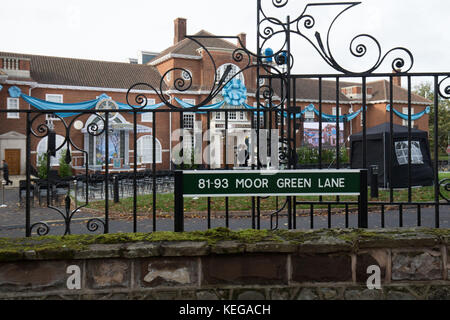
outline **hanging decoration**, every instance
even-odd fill
[[[212,110],[221,108],[225,103],[225,101],[222,101],[211,105],[200,107],[199,110]],[[183,108],[187,109],[195,107],[193,105],[182,100],[176,97],[174,98]],[[200,112],[196,111],[196,113],[207,113],[205,112]]]
[[[430,114],[431,110],[430,106],[427,106],[424,111],[411,115],[411,120],[414,121],[418,120],[424,116],[426,114]],[[408,120],[408,114],[401,113],[394,108],[393,107],[393,112],[399,117],[404,120]],[[387,104],[386,109],[389,113],[391,110],[391,106]]]
[[[236,79],[233,79],[223,88],[222,93],[223,98],[224,96],[224,101],[228,104],[232,106],[240,106],[246,101],[247,97],[247,90],[245,86],[240,80],[235,78]]]
[[[65,110],[88,110],[93,109],[100,100],[96,99],[79,103],[71,103],[73,104],[63,103],[65,104],[46,101],[23,94],[18,95],[26,102],[36,108],[40,110],[50,111]],[[67,117],[74,116],[78,114],[78,112],[68,113],[64,112],[64,113],[56,113],[55,114],[62,118]]]
[[[118,102],[116,100],[117,105],[118,105],[120,110],[133,110],[133,108],[136,109],[149,111],[151,110],[155,110],[165,105],[163,102],[158,104],[146,106],[145,107],[135,106],[131,107],[127,104]],[[137,112],[139,114],[144,112]]]
[[[22,98],[26,102],[36,108],[40,110],[49,111],[54,111],[63,110],[67,111],[74,110],[90,110],[95,108],[100,101],[105,100],[113,100],[109,96],[105,94],[101,94],[97,99],[93,100],[86,101],[78,103],[59,103],[47,101],[26,95],[21,92],[20,88],[13,86],[8,89],[10,97],[15,98]],[[122,103],[114,101],[118,106],[120,110],[128,110],[139,109],[141,112],[137,113],[142,113],[142,111],[150,110],[155,110],[165,105],[161,103],[144,107],[139,106],[135,106],[131,107],[127,104]],[[55,112],[55,114],[62,118],[74,116],[79,114],[79,112],[72,112],[74,113],[65,112],[61,113]]]
[[[11,98],[22,98],[23,100],[39,110],[53,111],[64,110],[90,110],[95,108],[100,101],[105,100],[112,100],[108,95],[104,94],[100,95],[97,99],[76,103],[57,103],[43,100],[23,94],[18,87],[14,86],[7,89]],[[251,106],[245,103],[247,96],[247,89],[239,79],[233,79],[222,89],[223,100],[217,103],[206,106],[200,107],[196,113],[208,113],[205,111],[220,109],[223,105],[228,104],[235,107],[243,106],[245,109],[252,110],[258,109],[257,107]],[[165,105],[165,103],[160,103],[143,107],[139,106],[130,106],[124,103],[114,101],[121,110],[129,110],[138,109],[140,113],[155,110]],[[307,112],[313,112],[320,118],[320,111],[312,103],[296,114],[295,115],[296,120],[300,118]],[[339,122],[344,122],[353,121],[363,110],[362,108],[357,111],[346,115],[339,115]],[[417,120],[424,115],[430,113],[430,107],[427,107],[424,111],[411,116],[412,121]],[[322,121],[327,122],[336,122],[336,116],[322,113]],[[174,98],[184,109],[189,109],[195,106],[176,97]],[[56,115],[63,118],[78,115],[79,112],[68,113],[68,112],[61,113],[55,112]],[[395,114],[403,119],[407,120],[409,116],[394,110]],[[390,104],[385,108],[390,112]],[[288,113],[284,111],[284,116],[288,118]],[[258,111],[254,111],[254,114],[257,115]],[[260,111],[260,115],[265,112]],[[282,111],[278,111],[280,115]],[[291,117],[294,115],[292,112]]]
[[[20,88],[19,88],[15,86],[8,88],[8,91],[11,98],[19,98],[21,94],[21,92]]]

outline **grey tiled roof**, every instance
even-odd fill
[[[158,71],[153,66],[114,62],[57,57],[1,52],[0,56],[27,58],[31,60],[31,78],[35,81],[42,84],[51,84],[73,86],[80,86],[106,88],[111,88],[128,89],[134,84],[140,82],[148,83],[158,89],[161,77]]]
[[[312,79],[296,79],[295,92],[295,98],[298,99],[310,101],[319,101],[319,81]],[[334,84],[334,88],[331,82],[327,83],[323,80],[322,87],[322,101],[336,101],[336,89]],[[272,80],[272,85],[276,94],[281,97],[280,80]],[[352,101],[344,95],[345,94],[340,93],[339,96],[341,102]],[[293,87],[291,92],[294,92]],[[287,93],[283,92],[284,96]]]
[[[296,99],[300,99],[310,101],[319,101],[319,81],[316,79],[302,79],[300,78],[296,80],[296,86],[295,90],[296,94]],[[379,81],[368,82],[367,87],[372,87],[372,96],[367,99],[368,102],[383,101],[390,101],[390,96],[389,81],[385,80],[377,80]],[[329,80],[323,80],[322,85],[322,101],[336,101],[336,82]],[[408,102],[408,92],[405,88],[394,85],[393,96],[394,101]],[[412,103],[432,104],[433,102],[419,95],[412,93],[411,98]],[[361,86],[360,83],[340,81],[340,88],[355,86]],[[345,96],[342,92],[339,92],[339,97],[341,103],[348,103],[354,101],[356,101]],[[272,82],[276,94],[280,95],[280,81],[275,80]]]

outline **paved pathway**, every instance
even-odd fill
[[[0,209],[0,237],[25,237],[25,210],[24,205],[19,203],[18,188],[10,188],[5,191],[5,202],[9,207]],[[46,222],[50,227],[50,235],[63,235],[65,228],[64,223],[61,215],[52,209],[34,206],[31,211],[31,223]],[[89,219],[100,217],[87,212],[78,212],[72,221],[71,230],[72,234],[88,234],[103,233],[102,228],[93,233],[88,230],[86,224]],[[231,214],[228,228],[235,229],[247,229],[252,227],[252,220],[247,216],[240,216]],[[121,220],[110,219],[110,233],[133,231],[133,224],[131,220]],[[207,218],[185,218],[185,231],[207,230]],[[404,209],[403,227],[417,227],[417,215],[415,209]],[[434,227],[435,223],[434,216],[434,208],[422,208],[422,227]],[[399,211],[388,211],[385,215],[385,224],[387,228],[399,227]],[[157,218],[156,225],[156,231],[173,231],[173,220],[169,218]],[[442,228],[450,228],[450,206],[441,206],[440,213],[440,223]],[[153,232],[153,219],[138,219],[138,232]],[[314,220],[314,229],[328,228],[328,217],[323,215],[315,215]],[[381,213],[369,213],[369,228],[381,228]],[[310,228],[310,216],[297,216],[297,229],[306,230]],[[345,227],[345,214],[332,214],[332,227]],[[225,218],[212,216],[212,228],[225,226]],[[262,216],[260,229],[269,229],[272,224],[268,216]],[[287,230],[287,216],[281,215],[278,224],[278,228]],[[357,227],[357,214],[349,214],[349,228]]]

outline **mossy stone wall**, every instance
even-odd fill
[[[7,299],[184,299],[200,300],[217,299],[350,299],[450,299],[450,231],[420,228],[395,230],[320,230],[303,232],[293,231],[262,231],[248,230],[236,232],[221,228],[202,232],[173,233],[169,232],[159,232],[148,234],[121,234],[94,236],[74,236],[19,239],[0,239],[0,299]],[[368,266],[379,266],[381,279],[381,290],[367,288]],[[74,286],[74,278],[79,274],[79,286]]]

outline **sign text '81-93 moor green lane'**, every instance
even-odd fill
[[[360,195],[360,170],[295,170],[277,171],[263,170],[259,171],[241,170],[215,170],[211,171],[183,171],[183,179],[182,183],[183,197],[210,197],[233,196],[296,196],[307,195],[311,196],[336,195]]]

